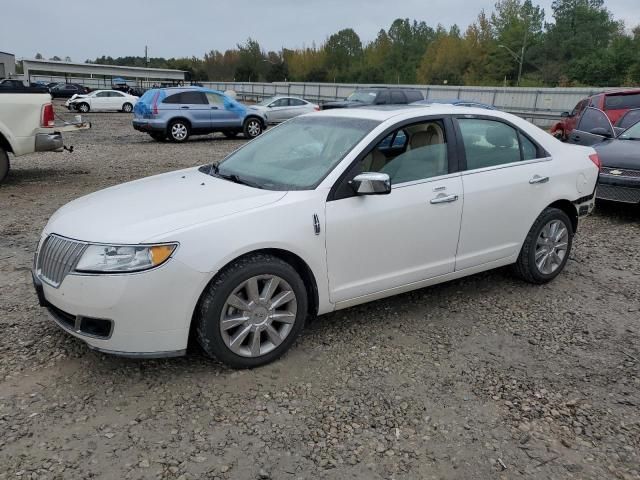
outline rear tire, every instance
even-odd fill
[[[262,123],[258,118],[254,117],[249,117],[245,122],[243,127],[243,131],[245,138],[251,139],[255,138],[260,135],[263,131],[263,127]]]
[[[131,113],[133,109],[133,105],[130,103],[125,103],[122,108],[122,111],[125,113]]]
[[[168,131],[168,138],[172,141],[177,143],[181,143],[186,142],[190,135],[190,126],[187,121],[181,120],[174,120],[169,124]]]
[[[517,261],[513,267],[516,275],[529,283],[542,284],[549,282],[558,276],[565,266],[570,254],[574,232],[571,220],[564,211],[556,208],[547,208],[538,217],[531,228],[526,238]]]
[[[196,309],[195,328],[196,338],[205,352],[233,368],[252,368],[272,362],[289,349],[303,328],[308,311],[307,291],[301,277],[292,266],[279,258],[265,254],[253,254],[238,259],[219,273],[206,288]]]
[[[4,149],[0,148],[0,184],[4,181],[8,175],[10,168],[10,163],[9,159],[8,154]]]

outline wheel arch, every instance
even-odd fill
[[[6,151],[6,152],[10,152],[13,153],[13,149],[10,143],[6,137],[4,136],[2,132],[0,132],[0,149],[2,149]]]
[[[556,208],[562,210],[570,218],[572,225],[573,233],[575,234],[577,230],[578,226],[578,212],[575,206],[571,201],[565,199],[561,199],[555,201],[545,208]]]
[[[261,123],[263,130],[267,128],[267,125],[266,120],[258,115],[252,114],[247,114],[243,120],[243,125],[248,121],[253,118],[257,119]]]
[[[256,254],[266,254],[271,255],[280,259],[292,266],[301,277],[307,291],[308,303],[308,315],[313,316],[317,315],[319,307],[319,294],[317,280],[312,270],[306,261],[296,254],[288,250],[280,248],[260,248],[246,252],[234,257],[226,262],[209,280],[203,288],[193,309],[190,325],[190,331],[189,336],[193,338],[194,321],[198,307],[208,287],[220,274],[224,270],[230,265],[239,259]]]

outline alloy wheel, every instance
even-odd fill
[[[171,128],[171,134],[173,138],[179,141],[180,141],[184,140],[187,136],[188,132],[187,128],[184,124],[180,123],[175,123]]]
[[[548,222],[542,229],[539,235],[536,243],[535,258],[536,267],[542,274],[549,275],[555,272],[562,264],[567,253],[569,236],[569,231],[566,225],[560,220],[555,219]]]
[[[291,286],[283,279],[274,275],[258,275],[250,278],[238,285],[226,300],[221,312],[220,323],[220,329],[223,341],[228,348],[236,354],[245,357],[257,357],[267,354],[279,346],[291,332],[296,319],[297,311],[297,298]]]
[[[259,135],[261,132],[261,127],[259,122],[255,120],[251,120],[253,121],[250,121],[247,127],[248,132],[251,137],[255,137]]]

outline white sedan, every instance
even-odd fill
[[[288,96],[276,96],[268,98],[257,104],[249,107],[250,109],[258,111],[262,113],[270,124],[279,123],[301,115],[321,110],[319,106],[301,98]]]
[[[366,108],[327,111],[298,117],[266,132],[218,163],[145,178],[94,193],[76,200],[58,210],[46,225],[37,250],[33,275],[39,298],[59,326],[97,350],[120,355],[158,357],[184,354],[191,331],[206,352],[233,367],[253,367],[275,360],[293,344],[307,318],[507,265],[528,282],[539,284],[553,280],[563,269],[569,257],[579,218],[592,210],[600,160],[592,148],[563,144],[532,124],[507,113],[444,105],[427,107]]]
[[[131,95],[115,90],[97,90],[88,94],[82,95],[73,95],[64,105],[70,110],[75,110],[86,113],[92,110],[105,111],[120,111],[128,113],[132,111],[139,98],[139,97]]]

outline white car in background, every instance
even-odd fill
[[[83,113],[86,113],[92,110],[97,111],[120,111],[128,113],[132,112],[133,108],[139,99],[139,97],[127,94],[123,92],[115,90],[97,90],[87,94],[72,96],[64,105],[70,110],[76,110]]]
[[[509,113],[474,108],[434,105],[330,110],[295,118],[264,133],[218,163],[171,172],[108,188],[68,203],[53,215],[43,231],[36,253],[33,276],[38,298],[59,326],[97,350],[120,355],[154,357],[184,355],[191,332],[208,354],[234,367],[253,367],[273,361],[293,345],[307,318],[510,264],[521,278],[536,285],[551,281],[562,271],[568,259],[579,218],[592,210],[600,159],[592,148],[563,144],[539,128]]]
[[[248,108],[261,112],[270,124],[279,123],[304,114],[320,110],[319,106],[301,98],[289,96],[274,96],[266,99],[255,105],[252,105]]]

